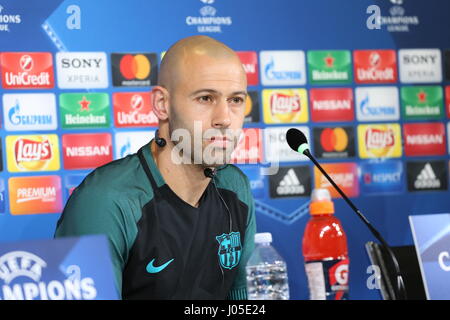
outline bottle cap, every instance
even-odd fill
[[[254,237],[255,242],[256,244],[261,243],[271,243],[272,241],[272,234],[268,232],[264,232],[266,233],[256,233]]]
[[[332,202],[330,193],[328,189],[322,188],[317,188],[312,191],[310,206],[310,213],[311,215],[318,214],[333,214],[334,212],[334,203]]]

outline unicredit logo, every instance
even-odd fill
[[[23,71],[28,72],[33,68],[33,59],[28,55],[23,55],[20,59],[20,66]]]
[[[12,88],[53,88],[54,86],[53,65],[51,53],[10,53],[6,52],[1,54],[2,75],[3,87],[7,89]]]
[[[394,50],[379,50],[375,51],[371,50],[356,50],[354,53],[355,79],[357,83],[373,83],[396,82],[397,80],[396,54]]]
[[[150,93],[141,92],[137,93],[119,92],[121,93],[114,93],[113,98],[115,122],[118,127],[146,126],[151,125],[155,125],[158,123],[158,119],[152,111]]]

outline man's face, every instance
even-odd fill
[[[239,60],[228,58],[217,59],[203,55],[195,55],[187,59],[179,69],[183,69],[177,77],[176,83],[170,91],[169,132],[172,140],[180,135],[184,138],[182,143],[173,142],[182,150],[183,158],[191,163],[201,164],[205,166],[217,166],[229,162],[232,152],[236,146],[243,124],[247,91],[246,75]],[[187,133],[190,137],[185,137]],[[191,148],[186,148],[189,144]]]

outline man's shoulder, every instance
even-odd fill
[[[77,189],[88,191],[93,191],[97,190],[106,195],[113,196],[123,196],[143,189],[143,185],[148,190],[152,188],[139,161],[137,154],[133,154],[111,162],[95,169],[87,176]]]
[[[249,181],[247,177],[236,165],[228,164],[225,168],[218,170],[217,177],[217,181],[218,187],[230,190],[238,194],[239,198],[243,198],[247,201],[251,194],[250,186]]]

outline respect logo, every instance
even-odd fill
[[[359,154],[361,158],[394,158],[402,156],[401,139],[401,132],[399,124],[374,124],[372,125],[358,125]]]
[[[307,93],[306,89],[265,89],[263,92],[263,106],[264,122],[269,124],[276,123],[303,123],[308,121]]]
[[[6,138],[7,156],[7,164],[9,172],[42,171],[55,171],[60,169],[58,142],[58,137],[54,134],[50,134],[48,135],[37,135],[7,136]]]

